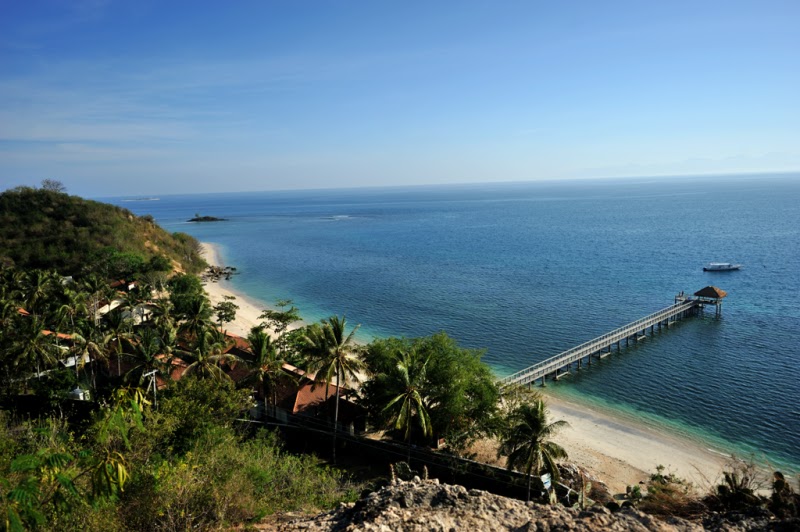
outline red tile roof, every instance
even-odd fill
[[[186,361],[178,357],[172,357],[170,360],[170,379],[173,381],[178,381],[182,377],[189,365]],[[157,385],[159,389],[163,388],[166,384],[162,378],[158,376],[157,381]],[[158,354],[155,358],[161,361],[165,360],[167,356],[166,354]]]
[[[320,406],[326,399],[326,389],[328,399],[336,396],[336,386],[331,384],[316,384],[309,382],[298,388],[293,411],[293,413],[298,413],[312,407]],[[339,388],[340,398],[348,392],[344,387]]]
[[[72,335],[63,333],[55,333],[51,331],[47,330],[42,330],[42,334],[46,336],[49,336],[55,334],[58,339],[65,339],[72,340]]]

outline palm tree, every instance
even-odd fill
[[[68,284],[59,284],[61,288],[59,295],[62,301],[62,303],[55,312],[55,316],[57,327],[60,330],[68,321],[70,328],[70,332],[75,332],[76,328],[76,318],[87,314],[86,300],[89,295],[79,289],[75,290]]]
[[[82,288],[88,295],[87,300],[87,314],[94,325],[97,325],[100,317],[99,312],[102,303],[107,300],[111,300],[114,296],[114,290],[110,287],[106,281],[97,275],[92,274],[87,276],[83,279]]]
[[[101,335],[97,335],[99,342],[92,338],[92,333],[93,329],[87,329],[88,335],[84,336],[76,332],[71,335],[71,340],[72,344],[70,350],[74,358],[76,378],[79,376],[79,369],[84,366],[83,360],[87,358],[90,364],[93,360],[105,358],[104,348]],[[92,383],[94,386],[94,378],[92,378]],[[92,376],[95,374],[92,369]]]
[[[360,325],[355,326],[349,334],[345,334],[346,326],[346,317],[333,316],[321,322],[321,326],[309,327],[307,333],[303,338],[310,361],[311,369],[316,371],[315,384],[326,384],[326,394],[331,379],[335,376],[336,395],[333,440],[333,462],[336,463],[336,439],[338,428],[338,421],[340,390],[340,384],[346,384],[349,379],[358,380],[358,371],[363,367],[363,363],[355,356],[361,349],[354,343],[354,336]]]
[[[431,420],[426,407],[423,392],[426,379],[427,366],[430,356],[423,359],[415,351],[403,352],[399,355],[395,371],[390,374],[386,383],[394,396],[382,410],[391,414],[390,424],[394,429],[404,431],[404,436],[408,446],[408,461],[410,464],[411,452],[411,430],[415,416],[424,436],[430,436],[432,432]]]
[[[530,502],[531,481],[533,473],[538,474],[543,471],[550,473],[553,482],[557,482],[559,477],[556,459],[567,459],[567,452],[559,445],[548,440],[559,430],[569,424],[562,419],[549,424],[547,418],[548,412],[544,401],[540,399],[531,403],[521,405],[512,412],[509,417],[510,424],[498,451],[498,456],[507,455],[507,469],[516,469],[524,472],[528,475],[527,492],[527,498]]]
[[[56,285],[56,277],[54,273],[41,270],[31,270],[22,274],[20,281],[21,293],[26,310],[35,315],[41,314],[44,306],[49,298],[48,296]]]
[[[116,376],[121,376],[121,359],[123,352],[123,342],[133,338],[133,333],[132,328],[133,320],[126,317],[120,309],[116,309],[104,315],[103,320],[106,327],[106,343],[113,345],[113,349],[117,359],[118,372]]]
[[[265,413],[268,405],[267,397],[272,393],[272,405],[275,406],[277,401],[276,393],[277,389],[277,382],[281,375],[284,362],[269,335],[259,327],[253,327],[247,338],[252,352],[255,358],[250,373],[244,382],[259,384],[264,401]]]
[[[167,298],[158,298],[153,300],[152,304],[153,306],[151,316],[151,320],[156,326],[160,327],[166,325],[174,325],[173,308],[174,308],[172,302]]]
[[[205,333],[213,324],[211,320],[212,309],[207,298],[202,295],[198,295],[187,302],[187,310],[182,317],[183,321],[179,328],[180,333],[188,335],[197,342],[202,340]]]
[[[196,340],[194,347],[191,351],[182,352],[181,357],[187,358],[190,363],[185,370],[184,375],[195,375],[202,378],[211,378],[220,381],[230,377],[223,371],[219,364],[223,361],[229,365],[245,362],[240,357],[225,352],[228,347],[225,343],[221,343],[215,340],[215,333],[211,330],[206,330],[201,337]]]
[[[12,347],[11,357],[13,366],[36,366],[37,377],[41,378],[41,366],[47,367],[57,362],[57,353],[58,349],[55,344],[55,334],[45,334],[42,320],[34,315],[28,319],[20,320],[21,327],[16,332],[16,339]]]
[[[130,347],[128,356],[134,360],[134,366],[125,374],[125,380],[129,382],[134,382],[140,386],[144,383],[145,375],[151,371],[156,370],[163,375],[168,372],[164,371],[168,368],[169,362],[163,355],[159,336],[155,331],[149,328],[142,328],[138,336],[129,338],[127,343]]]

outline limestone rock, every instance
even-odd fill
[[[600,506],[583,510],[529,503],[496,495],[480,490],[468,490],[461,486],[448,485],[428,480],[415,480],[408,482],[398,482],[372,493],[350,506],[342,505],[336,510],[311,518],[284,521],[278,525],[278,530],[337,531],[410,531],[512,530],[538,532],[573,531],[655,531],[659,532],[704,530],[700,524],[674,518],[666,522],[631,508],[614,513]]]

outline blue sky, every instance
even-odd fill
[[[792,1],[525,1],[264,1],[202,2],[71,0],[0,0],[0,189],[50,178],[62,180],[71,193],[93,196],[255,190],[800,170],[800,2]]]

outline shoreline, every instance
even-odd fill
[[[702,443],[684,436],[653,428],[608,411],[596,409],[593,405],[571,401],[544,391],[543,395],[550,411],[552,421],[565,419],[570,425],[552,438],[566,449],[571,460],[589,469],[608,485],[613,493],[624,493],[626,487],[647,480],[659,465],[664,465],[665,471],[691,482],[699,491],[708,492],[720,480],[723,470],[730,461],[730,457],[708,448]]]
[[[239,307],[236,312],[236,319],[225,326],[227,332],[243,337],[248,335],[251,328],[261,323],[259,316],[266,310],[277,310],[276,305],[264,303],[251,297],[247,294],[239,291],[232,287],[230,281],[222,280],[214,282],[204,282],[203,285],[210,299],[212,306],[224,300],[224,296],[236,298],[234,302]],[[218,244],[206,242],[201,242],[201,254],[210,266],[225,267]],[[307,324],[303,319],[289,326],[290,331]]]
[[[704,447],[701,443],[684,436],[658,430],[596,407],[562,398],[542,390],[551,415],[551,421],[563,419],[570,424],[552,439],[567,449],[569,460],[589,469],[605,483],[613,493],[625,493],[625,487],[648,479],[658,465],[665,465],[666,471],[692,482],[698,489],[706,491],[718,480],[729,458]],[[229,280],[203,283],[213,305],[223,300],[225,295],[236,297],[237,311],[235,320],[225,326],[229,332],[246,337],[251,327],[260,323],[258,317],[263,311],[275,307],[257,301],[231,287]],[[215,243],[201,242],[202,253],[211,266],[224,266],[219,248]],[[294,327],[305,325],[301,320]]]

